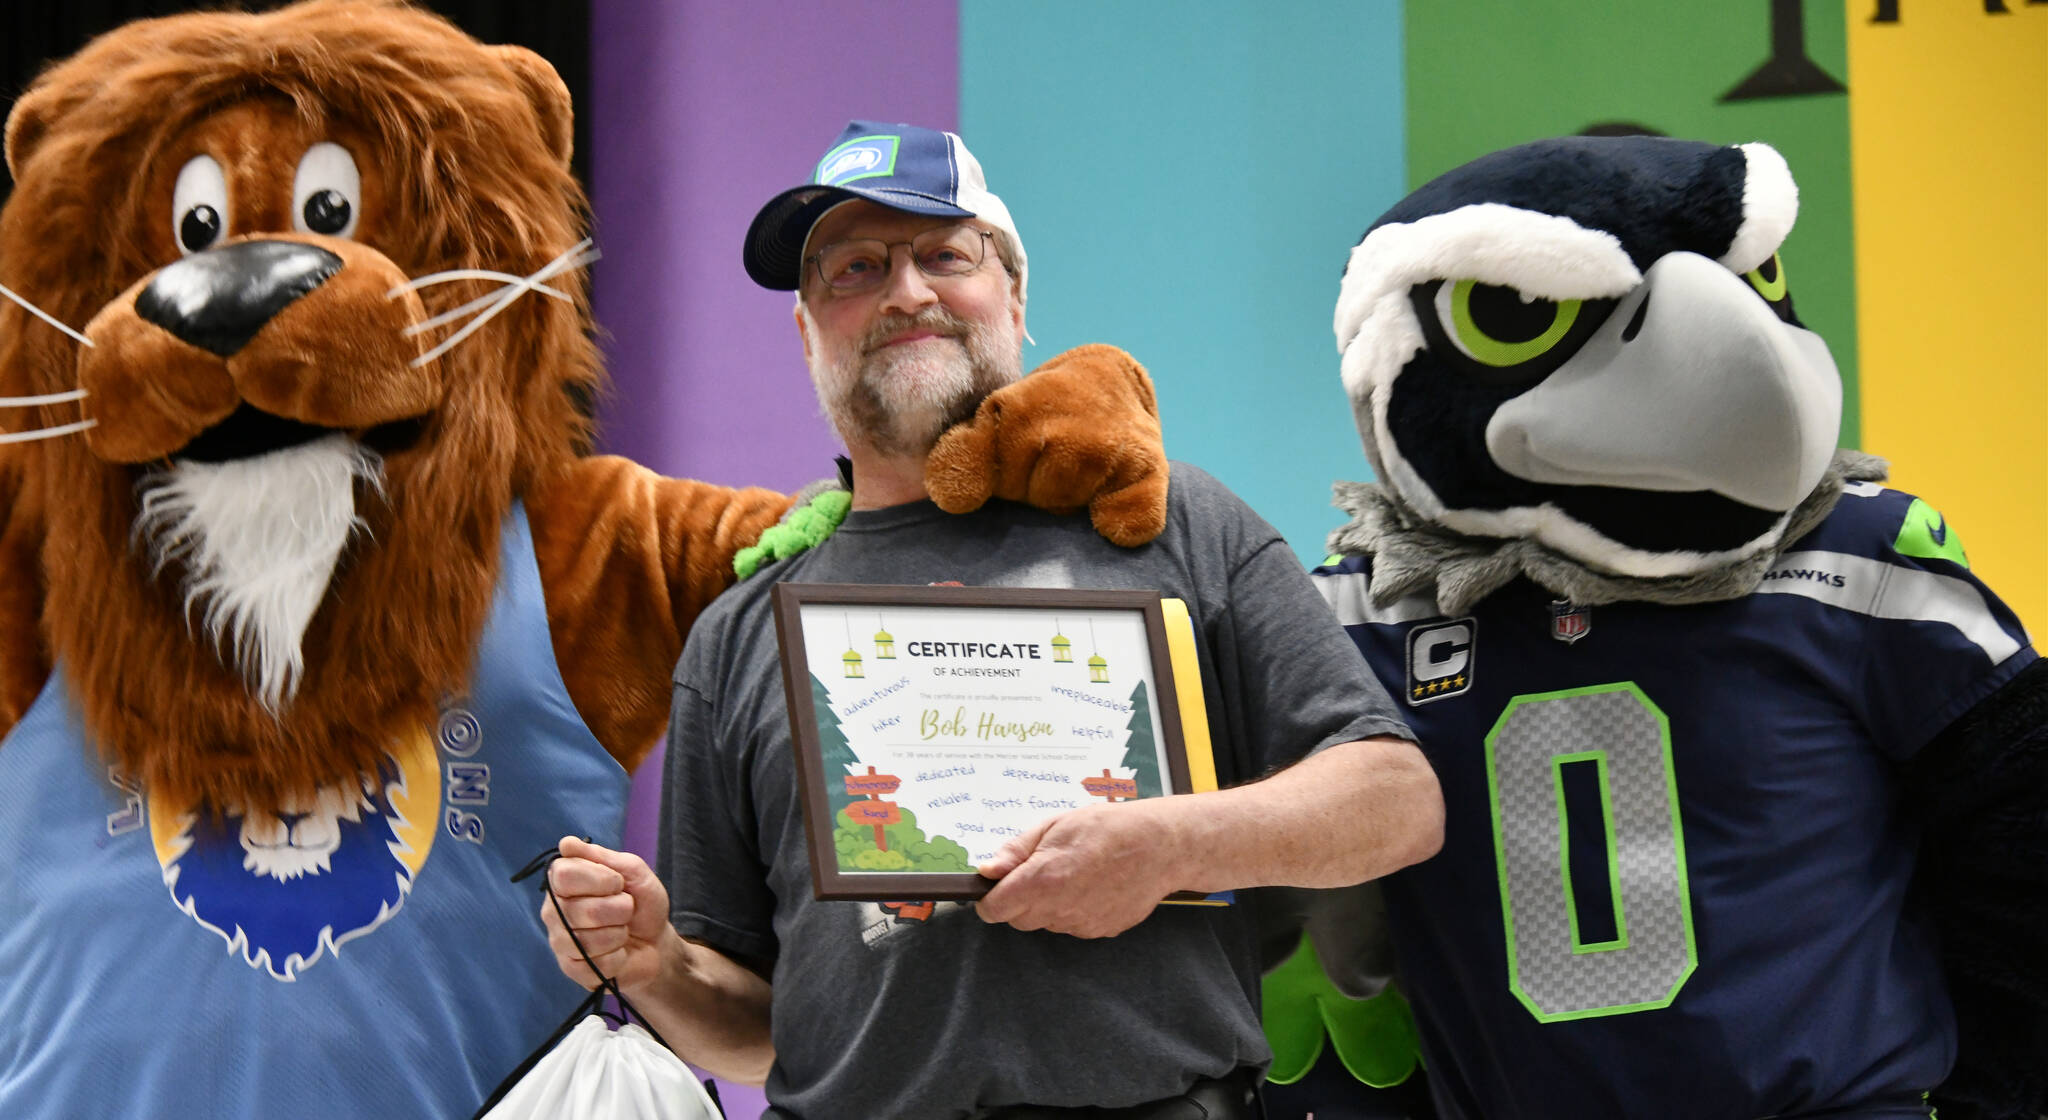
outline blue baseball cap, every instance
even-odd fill
[[[829,210],[846,201],[860,198],[904,213],[977,219],[1006,233],[1014,250],[1020,297],[1026,276],[1023,246],[1005,204],[988,189],[982,169],[957,134],[913,126],[855,120],[848,124],[817,164],[809,182],[778,194],[756,214],[745,237],[744,260],[749,277],[767,289],[793,291],[799,288],[804,247],[812,227]]]

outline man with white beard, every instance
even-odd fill
[[[725,1078],[765,1083],[774,1117],[1254,1117],[1268,1050],[1259,1025],[1256,950],[1243,907],[1158,907],[1174,891],[1216,892],[1263,885],[1341,886],[1383,875],[1434,853],[1441,831],[1441,794],[1408,733],[1279,535],[1205,473],[1174,464],[1164,533],[1134,550],[1105,543],[1086,520],[999,501],[967,514],[944,514],[925,494],[925,459],[940,433],[1020,375],[1027,260],[1010,216],[957,136],[909,126],[853,122],[821,161],[812,182],[779,195],[758,214],[746,241],[747,270],[763,286],[799,292],[796,316],[814,385],[851,458],[852,512],[824,543],[771,569],[779,581],[1154,589],[1189,604],[1223,791],[1089,806],[1039,821],[977,869],[997,883],[979,904],[878,905],[814,900],[767,578],[729,589],[698,622],[676,672],[658,875],[638,858],[566,838],[549,878],[581,951],[551,904],[541,910],[563,971],[594,987],[583,951],[685,1057]],[[1099,345],[1060,356],[1149,401],[1150,383],[1125,354]]]

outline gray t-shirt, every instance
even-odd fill
[[[1087,520],[999,502],[971,515],[947,515],[928,502],[852,513],[831,539],[726,591],[698,621],[678,665],[664,791],[659,867],[678,931],[770,972],[775,1063],[766,1085],[773,1117],[965,1117],[997,1105],[1121,1106],[1174,1095],[1194,1080],[1271,1060],[1257,1013],[1257,953],[1247,907],[1164,906],[1120,937],[1092,940],[986,924],[967,905],[908,906],[814,900],[769,592],[774,581],[1153,589],[1189,603],[1220,780],[1227,784],[1262,775],[1328,745],[1382,734],[1413,738],[1279,534],[1205,472],[1174,463],[1166,531],[1146,547],[1122,550],[1099,537]]]

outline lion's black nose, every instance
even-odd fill
[[[294,242],[248,241],[191,255],[161,270],[136,299],[137,314],[186,342],[227,358],[236,353],[271,319],[287,306],[321,285],[344,266],[341,257],[317,247]]]

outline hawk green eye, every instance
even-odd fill
[[[1528,297],[1513,288],[1463,280],[1439,287],[1436,297],[1437,311],[1448,336],[1456,347],[1478,363],[1497,368],[1518,366],[1543,356],[1571,334],[1583,306],[1580,300],[1552,301]]]
[[[1774,253],[1771,258],[1754,270],[1744,274],[1744,277],[1767,302],[1775,304],[1785,299],[1788,291],[1787,281],[1779,255]]]

